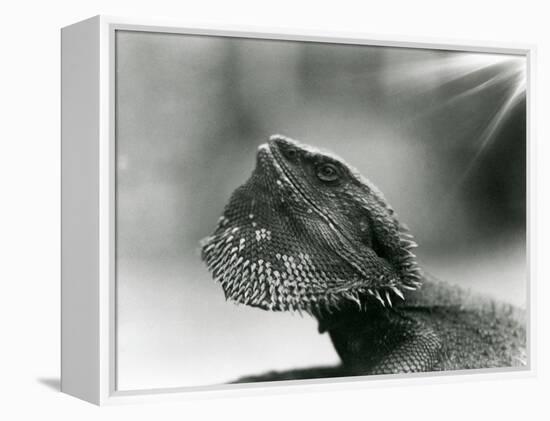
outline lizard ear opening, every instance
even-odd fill
[[[420,284],[421,276],[421,272],[417,263],[415,254],[411,251],[418,246],[413,240],[412,235],[408,233],[408,228],[398,222],[395,212],[391,208],[378,206],[370,209],[366,209],[369,215],[370,229],[370,246],[375,254],[381,259],[391,266],[399,276],[401,283],[413,289],[417,288]]]
[[[391,261],[391,251],[388,246],[384,244],[374,232],[374,230],[371,230],[371,246],[373,250],[376,254],[378,256],[389,262]]]

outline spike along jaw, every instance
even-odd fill
[[[394,299],[404,299],[403,289],[415,289],[420,286],[420,272],[411,249],[416,246],[410,236],[397,220],[395,214],[382,195],[376,188],[342,160],[330,154],[278,135],[258,148],[256,167],[248,181],[233,193],[213,234],[202,242],[202,256],[215,279],[220,282],[227,298],[240,303],[269,310],[305,311],[313,314],[339,307],[350,301],[361,306],[369,301],[391,306]]]

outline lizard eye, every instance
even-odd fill
[[[339,178],[339,174],[338,170],[335,165],[329,163],[325,163],[320,165],[317,167],[317,177],[323,181],[334,181],[338,179]]]

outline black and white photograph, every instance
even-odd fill
[[[550,30],[545,2],[395,0],[391,2],[290,0],[264,1],[30,0],[2,3],[2,171],[2,339],[0,420],[113,421],[356,421],[489,421],[550,420],[550,328],[548,241],[550,237],[550,117]]]
[[[526,55],[379,45],[282,40],[117,29],[115,38],[116,260],[116,391],[134,391],[297,380],[425,374],[518,370],[528,369],[527,156],[527,62]]]

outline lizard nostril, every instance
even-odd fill
[[[285,151],[285,156],[288,158],[292,159],[296,158],[297,154],[297,151],[294,149],[290,148]]]
[[[299,153],[297,149],[295,147],[288,145],[280,145],[279,149],[284,157],[285,158],[290,161],[296,161],[298,158]]]

